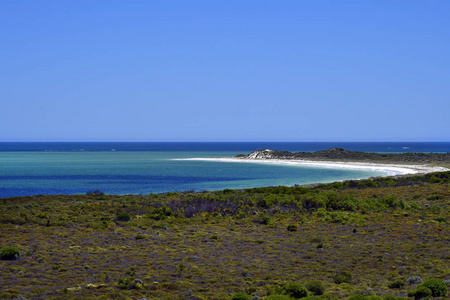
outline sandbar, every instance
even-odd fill
[[[229,157],[225,157],[221,158],[196,158],[176,159],[179,160],[186,160],[209,161],[221,162],[242,163],[250,163],[267,164],[284,165],[299,166],[323,168],[360,170],[377,171],[386,173],[386,176],[404,175],[413,174],[423,174],[427,173],[448,171],[448,169],[444,167],[425,165],[395,164],[369,163],[363,162],[351,162],[329,161],[320,161],[297,159],[293,160],[287,159],[253,159]]]

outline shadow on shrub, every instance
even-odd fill
[[[316,281],[312,281],[306,284],[305,286],[308,290],[312,292],[316,295],[321,295],[324,293],[325,289],[325,288],[322,283],[322,282],[315,280]]]
[[[8,247],[3,247],[0,253],[0,259],[3,260],[15,260],[19,258],[20,257],[20,253],[19,249],[13,246],[6,246]]]
[[[124,222],[130,221],[131,217],[129,213],[125,212],[119,212],[121,213],[117,213],[117,220],[120,221],[126,221]]]
[[[432,295],[432,291],[428,288],[423,286],[418,286],[413,292],[410,296],[410,294],[407,295],[415,298],[413,299],[419,300],[421,299],[430,297]]]

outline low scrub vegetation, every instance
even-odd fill
[[[255,189],[116,196],[95,191],[84,195],[65,195],[0,198],[0,286],[0,299],[10,299],[21,296],[27,299],[250,299],[351,299],[388,300],[433,298],[444,299],[448,296],[447,284],[450,278],[449,232],[450,196],[449,172],[419,176],[376,179],[335,183],[305,187],[271,187]]]

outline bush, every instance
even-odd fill
[[[135,289],[140,290],[144,289],[143,281],[138,278],[128,277],[122,277],[118,279],[118,288],[121,289],[129,289],[127,290]],[[134,273],[132,272],[126,272],[129,273]]]
[[[130,288],[133,281],[133,278],[131,277],[123,277],[118,279],[118,288],[121,289],[128,289]]]
[[[105,193],[99,190],[95,190],[93,191],[89,191],[85,194],[87,195],[92,196],[104,196],[105,194]]]
[[[412,276],[408,278],[407,281],[408,284],[411,285],[419,284],[423,282],[423,279],[419,276]]]
[[[285,294],[297,299],[298,299],[309,296],[308,295],[308,290],[301,284],[293,282],[294,283],[289,283],[284,286],[283,285],[282,291],[283,289],[283,294]]]
[[[288,225],[287,228],[287,230],[292,232],[293,231],[297,231],[297,226],[295,225]]]
[[[131,217],[129,213],[125,212],[121,212],[117,214],[117,220],[120,221],[130,221]]]
[[[316,281],[312,281],[306,284],[305,286],[308,290],[312,292],[316,295],[321,295],[324,293],[325,289],[325,288],[322,283],[322,282],[315,280]]]
[[[264,218],[263,216],[261,223],[265,225],[274,225],[274,224],[270,217],[266,216]]]
[[[392,289],[398,289],[402,288],[405,284],[405,282],[401,280],[398,280],[388,283],[388,287]]]
[[[440,223],[445,222],[446,222],[446,218],[444,217],[440,216],[433,219],[433,220]]]
[[[333,277],[335,283],[337,284],[346,283],[350,283],[352,279],[352,275],[350,273],[343,271],[338,273]]]
[[[233,294],[233,297],[232,295],[231,300],[251,300],[251,297],[248,295],[244,293],[240,292]]]
[[[404,202],[403,201],[398,199],[396,195],[391,195],[393,196],[387,196],[379,200],[384,206],[388,208],[392,208],[397,209],[395,208],[400,208],[404,209],[406,207]]]
[[[354,295],[353,295],[347,298],[347,300],[366,300],[368,299],[367,296],[365,296],[360,294],[356,294]]]
[[[302,300],[338,300],[337,296],[335,296],[331,294],[324,294],[326,295],[314,296],[310,296],[302,298]]]
[[[425,287],[431,290],[433,298],[434,297],[443,297],[447,296],[447,287],[443,280],[439,279],[429,279],[420,284],[416,290],[420,287]]]
[[[154,208],[150,214],[149,213],[149,218],[156,220],[163,220],[167,218],[168,216],[172,216],[173,214],[172,210],[168,207],[166,206],[162,206],[158,208]]]
[[[336,295],[330,294],[324,293],[326,294],[324,294],[320,296],[318,296],[319,299],[326,300],[338,300],[338,297]]]
[[[429,297],[432,295],[432,291],[428,288],[423,286],[418,286],[414,292],[413,293],[413,297],[417,300],[418,300]]]
[[[270,295],[266,297],[265,296],[264,300],[290,300],[293,299],[289,296],[285,295]]]
[[[146,238],[146,236],[142,234],[138,234],[136,235],[135,236],[135,240],[147,239]]]
[[[430,183],[443,183],[444,181],[440,178],[433,176],[427,181]]]
[[[7,247],[3,247],[0,253],[0,259],[3,260],[14,260],[19,258],[20,257],[20,253],[19,249],[13,246],[5,246]]]
[[[406,298],[399,296],[387,295],[382,298],[385,300],[403,300]]]

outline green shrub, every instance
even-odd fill
[[[416,290],[420,287],[425,287],[431,290],[433,298],[434,297],[443,297],[447,296],[447,287],[443,280],[439,279],[429,279],[423,282],[424,283],[419,284]]]
[[[316,295],[321,295],[324,293],[325,289],[325,288],[322,283],[322,282],[315,280],[316,281],[312,281],[306,284],[305,286],[308,290],[312,292]]]
[[[347,300],[367,300],[368,298],[369,297],[360,294],[357,294],[353,295],[347,298]]]
[[[118,279],[118,288],[121,289],[129,289],[127,290],[135,289],[140,290],[144,289],[143,283],[141,279],[130,277],[122,277]]]
[[[156,220],[163,220],[170,216],[174,215],[173,214],[172,210],[168,207],[166,206],[162,206],[158,208],[154,208],[150,214],[149,213],[149,218]]]
[[[352,279],[352,275],[350,273],[343,271],[338,273],[333,277],[334,282],[337,284],[346,283],[350,283]]]
[[[403,300],[406,298],[399,296],[387,295],[382,298],[385,300]]]
[[[118,288],[121,289],[129,289],[133,281],[133,278],[131,277],[123,277],[118,279]]]
[[[331,212],[327,212],[323,219],[324,222],[334,223],[338,223],[345,224],[349,221],[350,217],[351,216],[347,213],[342,211],[329,211]]]
[[[264,218],[263,216],[262,223],[262,224],[267,225],[274,225],[274,224],[270,217],[266,216]]]
[[[13,246],[5,246],[7,247],[3,247],[0,253],[0,259],[3,260],[14,260],[19,258],[20,257],[20,253],[19,249]]]
[[[402,288],[405,284],[405,282],[401,280],[398,280],[388,283],[388,287],[392,289],[398,289]]]
[[[338,297],[334,295],[330,294],[323,294],[325,295],[307,296],[309,297],[300,298],[303,300],[338,300]]]
[[[439,223],[446,222],[446,218],[441,216],[435,218],[432,220],[439,222]]]
[[[336,295],[330,294],[324,293],[326,294],[324,294],[320,296],[319,297],[318,295],[319,299],[324,300],[338,300],[338,297]]]
[[[125,212],[119,212],[121,213],[117,213],[117,220],[120,221],[130,221],[131,219],[131,217],[129,213]]]
[[[325,201],[324,197],[318,197],[315,195],[306,195],[301,201],[301,205],[304,211],[309,212],[317,211],[318,209],[326,207],[325,206]]]
[[[235,216],[236,219],[242,219],[246,217],[246,213],[245,211],[242,211],[238,212]]]
[[[292,232],[293,231],[297,231],[297,226],[295,225],[288,225],[287,228],[287,230]]]
[[[343,195],[331,192],[325,194],[326,200],[326,206],[327,210],[340,211],[354,211],[358,209],[358,202],[353,196],[347,195]]]
[[[291,300],[292,298],[290,296],[286,295],[270,295],[266,297],[265,296],[264,300]]]
[[[398,199],[396,195],[391,195],[393,196],[387,196],[379,200],[385,207],[390,208],[400,208],[404,209],[406,207],[405,203],[401,200]]]
[[[430,297],[432,295],[432,291],[428,288],[424,286],[418,286],[414,292],[413,291],[412,295],[416,300],[420,300],[421,299]]]
[[[93,196],[104,196],[105,194],[105,193],[99,190],[93,190],[95,191],[90,191],[86,192],[86,195]]]
[[[297,299],[298,299],[309,296],[308,295],[308,291],[303,285],[298,283],[293,282],[287,284],[282,288],[283,292],[283,294],[285,294]]]
[[[231,300],[251,300],[251,297],[248,295],[244,293],[240,292],[233,294],[233,297],[232,295]]]
[[[342,182],[335,182],[331,184],[330,187],[336,189],[342,189],[344,185],[344,183]]]
[[[433,176],[427,181],[430,183],[443,183],[444,181],[440,178]]]
[[[46,213],[37,213],[36,216],[37,217],[41,219],[49,219],[49,215]]]
[[[135,235],[135,240],[146,239],[146,236],[142,234],[139,234]]]
[[[418,209],[420,207],[416,202],[415,204],[414,202],[410,204],[410,207],[413,209]]]

